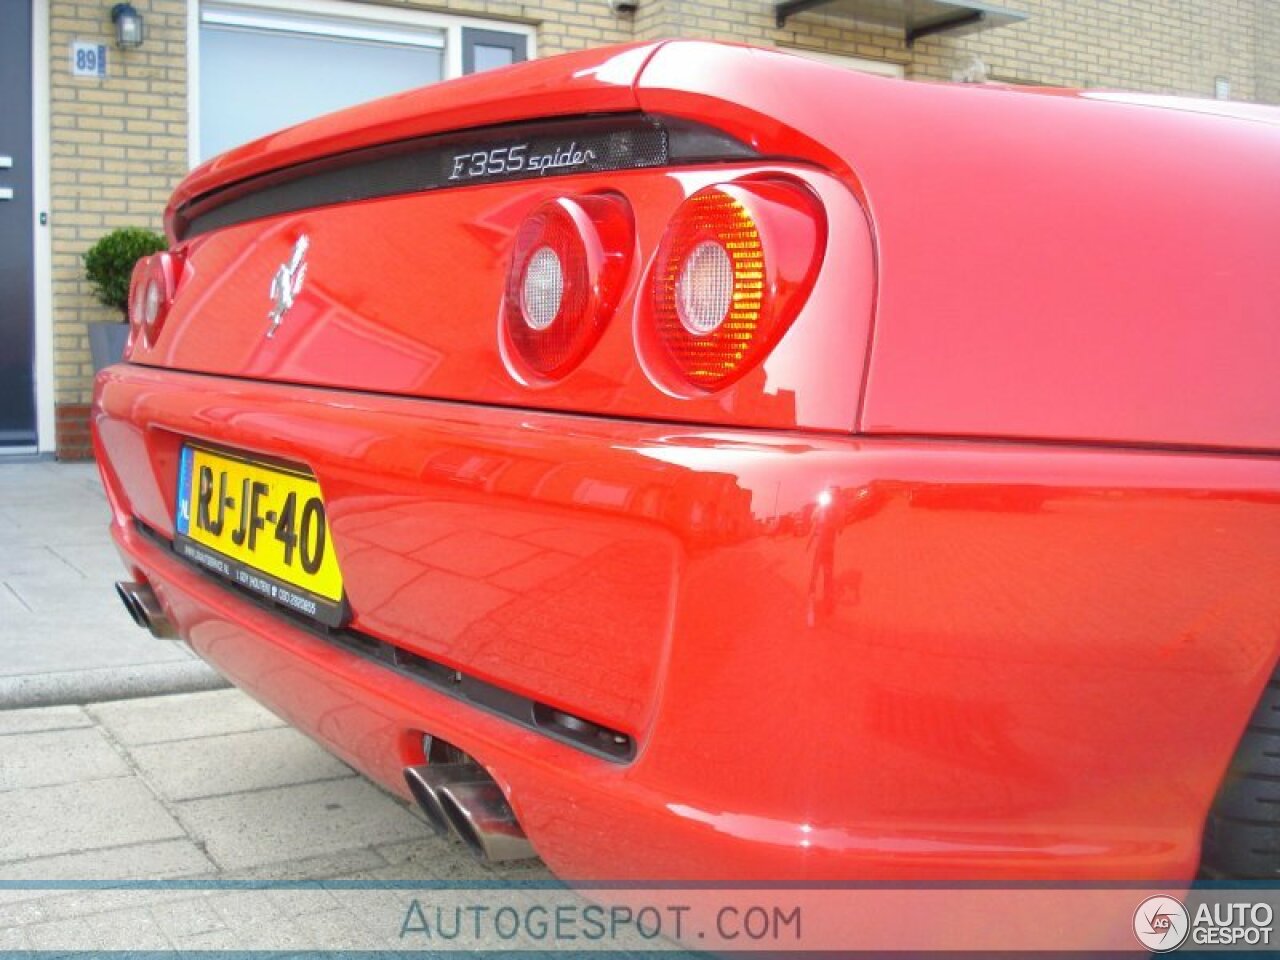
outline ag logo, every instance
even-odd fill
[[[1152,952],[1161,953],[1173,951],[1183,944],[1189,934],[1190,918],[1185,906],[1172,896],[1158,895],[1147,898],[1141,903],[1134,914],[1133,923],[1134,933],[1141,945]]]

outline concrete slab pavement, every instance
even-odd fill
[[[107,703],[0,712],[0,881],[123,880],[134,879],[269,880],[551,881],[537,861],[491,867],[476,862],[458,841],[433,836],[418,811],[379,789],[237,690],[229,689]],[[184,888],[148,891],[141,907],[137,890],[32,890],[0,889],[0,949],[59,949],[70,941],[95,949],[210,949],[242,943],[247,935],[282,949],[332,949],[369,940],[357,899],[344,903],[341,892],[274,890],[246,898],[246,892]]]
[[[0,463],[0,710],[59,704],[72,704],[226,686],[224,680],[180,644],[157,640],[134,624],[114,594],[113,584],[125,571],[107,533],[108,510],[95,465],[45,462]]]

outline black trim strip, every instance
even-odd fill
[[[501,686],[485,681],[396,645],[348,628],[331,628],[288,607],[279,604],[234,581],[218,576],[185,555],[169,539],[135,517],[134,526],[142,536],[168,552],[176,559],[212,582],[228,588],[256,606],[284,619],[310,635],[419,683],[433,690],[603,759],[616,763],[629,763],[635,758],[636,744],[631,736],[515,693]]]
[[[716,130],[683,120],[634,113],[521,123],[412,139],[358,150],[306,162],[235,183],[190,201],[178,210],[174,226],[179,240],[255,219],[322,206],[474,184],[540,179],[552,176],[658,167],[673,163],[758,159],[758,154],[746,144]]]
[[[173,551],[184,559],[268,600],[295,610],[329,627],[340,627],[347,618],[348,612],[345,598],[337,602],[298,587],[178,533],[172,545]]]

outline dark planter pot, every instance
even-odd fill
[[[88,323],[91,355],[95,374],[104,368],[118,362],[122,359],[124,349],[129,333],[129,324],[109,321],[109,323]]]

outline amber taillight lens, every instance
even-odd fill
[[[648,304],[641,309],[641,352],[659,354],[659,378],[668,368],[683,382],[705,391],[719,390],[735,381],[765,357],[797,315],[817,275],[825,244],[826,222],[821,203],[808,189],[790,180],[773,179],[719,184],[696,191],[678,208],[662,240],[648,275]]]
[[[560,197],[537,207],[517,232],[503,300],[501,327],[502,348],[514,376],[527,383],[557,381],[577,366],[596,343],[617,306],[630,269],[634,240],[634,224],[630,207],[622,197],[612,194]]]

